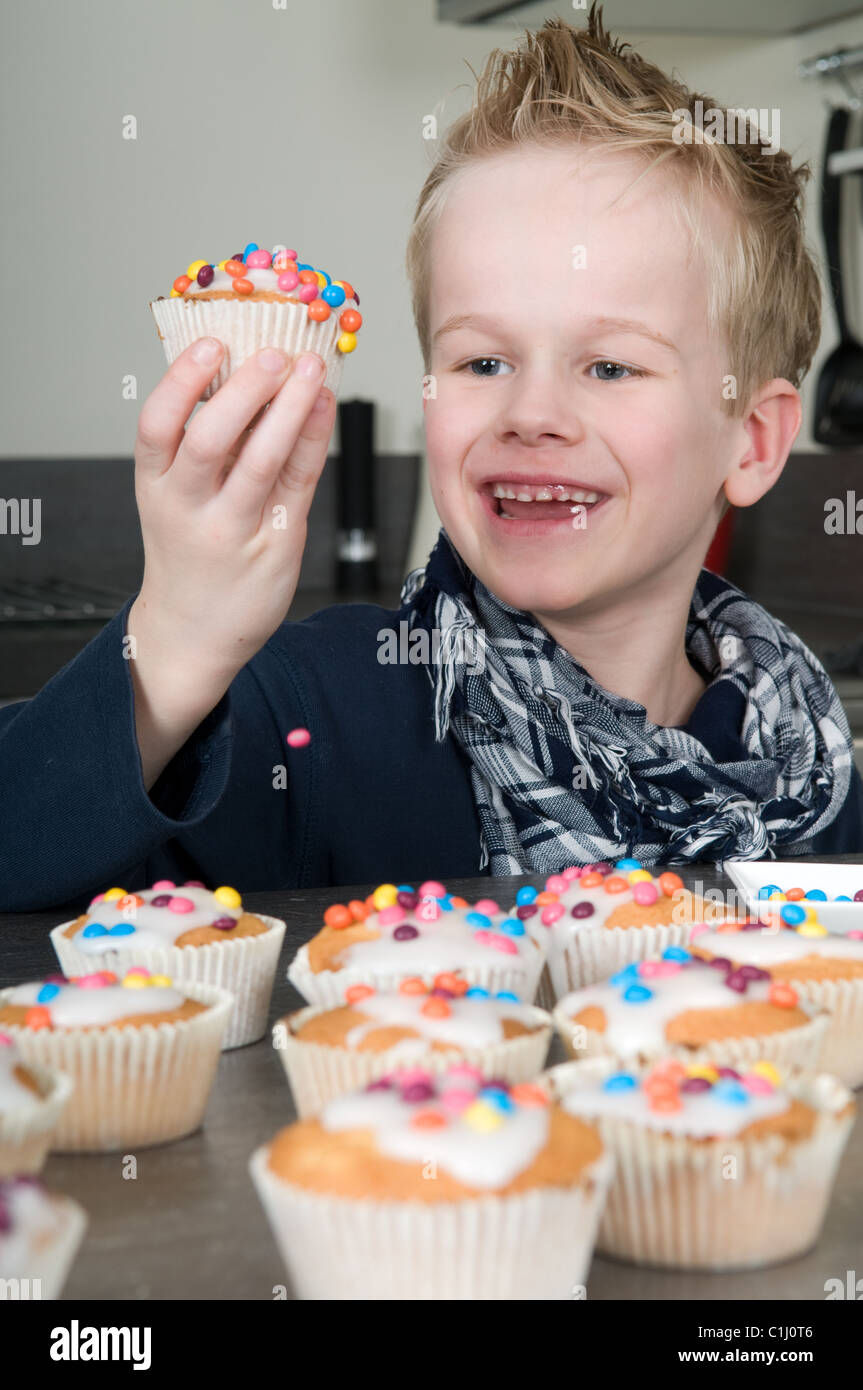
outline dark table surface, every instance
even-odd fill
[[[251,1153],[296,1116],[280,1059],[267,1038],[251,1046],[222,1054],[203,1129],[183,1141],[136,1152],[136,1178],[123,1154],[50,1156],[43,1175],[48,1185],[77,1199],[89,1214],[89,1228],[64,1292],[69,1299],[182,1299],[270,1300],[287,1279],[246,1168]],[[863,1268],[863,1129],[859,1118],[844,1156],[822,1234],[816,1248],[789,1263],[758,1272],[712,1275],[639,1269],[596,1256],[589,1273],[588,1298],[604,1300],[740,1300],[781,1299],[824,1300],[826,1281]],[[287,930],[270,1012],[271,1022],[304,1003],[284,976],[294,952],[318,930],[324,908],[332,902],[365,897],[376,884],[310,891],[245,894],[243,906],[285,919]],[[56,913],[0,914],[0,983],[5,986],[35,978],[58,968],[47,932],[64,918]],[[731,885],[715,865],[696,865],[682,875],[690,887],[730,889]],[[449,880],[447,887],[470,900],[489,894],[489,878]],[[540,876],[494,879],[494,896],[504,903],[526,882],[541,886]],[[564,1059],[556,1041],[549,1063]],[[863,854],[830,861],[863,863]]]

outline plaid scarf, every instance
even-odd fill
[[[631,855],[647,863],[683,864],[701,860],[776,858],[776,847],[791,855],[805,854],[813,837],[836,818],[849,791],[853,753],[848,722],[828,676],[815,656],[787,627],[733,585],[703,568],[696,585],[686,631],[686,650],[715,683],[730,682],[746,699],[739,739],[746,753],[740,761],[716,761],[701,741],[685,730],[651,724],[642,705],[604,690],[532,616],[500,601],[468,570],[443,529],[427,564],[407,575],[400,599],[411,608],[411,631],[424,626],[432,640],[433,659],[427,667],[433,687],[437,741],[452,732],[470,760],[473,791],[480,819],[482,855],[479,867],[496,875],[557,872],[566,866]]]

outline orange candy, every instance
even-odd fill
[[[464,983],[453,972],[442,972],[434,977],[433,988],[439,988],[448,990],[454,993],[460,992],[460,986]]]
[[[547,1106],[551,1103],[542,1088],[533,1083],[518,1083],[510,1088],[510,1098],[517,1104],[529,1106]]]
[[[663,1113],[675,1113],[683,1110],[683,1104],[676,1092],[663,1094],[650,1093],[648,1099],[649,1108],[654,1112]]]
[[[469,907],[467,901],[461,897],[457,896],[453,896],[451,899],[451,906],[454,908],[461,909]]]
[[[614,894],[626,891],[630,886],[627,879],[619,875],[608,875],[604,881],[604,888],[607,893]]]
[[[244,276],[245,270],[244,264],[240,261],[231,259],[226,261],[224,269],[232,278],[240,277]]]
[[[144,905],[145,900],[140,896],[133,893],[129,893],[117,900],[116,906],[121,912],[125,909],[133,909]]]
[[[356,984],[345,989],[345,999],[346,1003],[351,1004],[358,1002],[363,999],[372,996],[375,992],[373,988],[364,984]]]
[[[342,929],[352,924],[353,918],[349,908],[343,904],[334,904],[324,911],[324,923],[329,926],[335,929]]]
[[[43,1006],[36,1005],[29,1008],[25,1016],[25,1026],[35,1030],[45,1028],[51,1026],[51,1017],[49,1009]]]
[[[536,906],[545,906],[559,901],[559,894],[547,890],[543,890],[537,894],[535,901]]]
[[[657,1063],[652,1069],[647,1080],[651,1077],[658,1076],[677,1082],[683,1079],[686,1075],[686,1069],[684,1065],[675,1059],[671,1058]]]
[[[299,271],[299,280],[301,284],[311,284],[318,288],[319,283],[317,273],[312,270]]]
[[[234,292],[243,295],[249,295],[254,293],[254,283],[244,278],[236,277],[232,283],[232,288]]]
[[[450,1017],[452,1012],[450,1005],[447,999],[437,996],[431,996],[421,1007],[421,1013],[426,1016],[436,1018],[443,1018]]]
[[[179,294],[183,294],[193,282],[189,276],[184,274],[176,278],[172,287]]]
[[[359,922],[365,920],[369,914],[365,903],[360,900],[351,900],[347,906],[353,920]]]
[[[401,982],[399,986],[399,992],[408,995],[415,995],[427,993],[427,989],[423,980],[418,977],[408,977]]]
[[[660,891],[666,896],[671,897],[684,886],[680,876],[672,872],[665,872],[660,874],[657,881]]]
[[[775,982],[770,985],[768,992],[768,999],[770,1003],[778,1007],[789,1008],[795,1007],[798,1002],[798,994],[791,985],[783,982]]]
[[[805,889],[798,887],[793,887],[786,890],[785,895],[787,901],[794,902],[801,900],[805,897]]]
[[[347,332],[357,332],[363,321],[362,316],[358,310],[352,309],[346,309],[341,314],[339,318],[339,324],[342,329]]]
[[[430,1128],[441,1127],[447,1123],[446,1118],[437,1112],[432,1110],[421,1110],[414,1113],[411,1120],[412,1126],[420,1128]]]
[[[603,882],[603,874],[593,871],[582,875],[578,881],[578,885],[584,888],[588,888],[600,886]]]
[[[308,317],[313,321],[322,322],[329,318],[331,312],[330,307],[322,299],[318,298],[310,302],[308,306]]]
[[[333,283],[340,285],[344,290],[346,298],[351,298],[356,299],[356,295],[353,287],[348,281],[340,280]]]

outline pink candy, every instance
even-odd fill
[[[406,914],[404,908],[396,904],[382,909],[378,912],[378,921],[381,926],[397,925],[405,920]]]
[[[152,890],[155,891],[174,889],[176,886],[174,882],[170,880],[165,879],[155,882],[152,886]]]
[[[693,925],[690,932],[690,936],[694,937],[710,930],[709,924],[705,923],[701,923]]]
[[[480,1081],[483,1075],[482,1071],[477,1067],[467,1062],[460,1062],[452,1065],[448,1070],[444,1079],[456,1075],[470,1078],[476,1081]]]
[[[503,953],[512,954],[518,954],[518,948],[513,939],[507,936],[499,935],[481,928],[474,933],[474,939],[479,942]]]
[[[745,1089],[753,1094],[765,1095],[770,1094],[774,1091],[774,1087],[771,1082],[764,1077],[757,1073],[747,1073],[742,1078],[742,1083]]]
[[[563,875],[552,875],[546,881],[545,887],[547,891],[551,892],[560,893],[565,891],[568,885],[568,879]]]
[[[859,940],[863,940],[863,931],[855,929],[856,930],[851,930],[846,933],[849,939]]]
[[[78,977],[77,983],[80,988],[94,989],[107,987],[108,983],[101,972]]]
[[[168,910],[178,913],[186,913],[194,910],[195,906],[194,902],[187,898],[180,896],[172,896],[168,905]]]
[[[452,1089],[444,1092],[439,1098],[444,1108],[450,1111],[458,1113],[467,1108],[475,1099],[475,1093],[461,1089]]]
[[[310,303],[318,297],[319,293],[319,288],[318,284],[312,285],[304,282],[299,288],[297,292],[297,298],[303,303]]]
[[[492,916],[499,912],[500,908],[497,902],[487,898],[483,898],[476,902],[473,910],[483,914]]]
[[[13,1046],[13,1038],[6,1033],[0,1032],[0,1046]]]
[[[418,891],[421,898],[426,897],[433,897],[440,898],[446,896],[446,890],[443,884],[437,881],[429,880],[421,884]]]
[[[414,910],[417,918],[424,922],[432,922],[436,921],[441,917],[443,910],[440,906],[439,902],[431,898],[420,902]]]
[[[265,250],[260,249],[250,253],[246,258],[245,263],[246,269],[266,269],[270,268],[272,258],[269,252]]]
[[[634,901],[640,905],[647,906],[656,902],[659,896],[658,889],[654,883],[643,880],[632,885],[632,893]]]
[[[540,919],[543,925],[550,926],[563,915],[565,910],[562,904],[559,903],[555,904],[550,904],[543,909],[541,913]]]
[[[428,1084],[432,1084],[432,1075],[428,1070],[418,1067],[408,1068],[400,1068],[396,1070],[396,1076],[400,1086],[405,1087],[411,1085],[423,1083]]]
[[[569,882],[581,876],[583,869],[579,866],[569,866],[562,871],[562,878],[568,882]]]
[[[638,969],[639,976],[643,978],[651,978],[671,976],[679,972],[682,967],[679,962],[660,960],[656,961],[648,960],[640,963]]]
[[[286,293],[293,291],[300,283],[297,272],[286,271],[279,275],[277,283],[278,289]]]
[[[289,746],[293,748],[301,748],[309,745],[311,741],[311,734],[306,728],[297,728],[289,732],[286,737],[286,741]]]
[[[147,968],[140,966],[132,966],[127,969],[126,976],[132,975],[136,976],[140,976],[144,978],[149,978],[150,972]]]
[[[104,900],[105,896],[104,892],[99,894],[91,900],[90,906]]]

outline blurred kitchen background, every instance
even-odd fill
[[[304,259],[357,286],[364,318],[358,348],[345,363],[341,401],[366,403],[343,416],[312,512],[295,618],[352,595],[394,605],[405,570],[424,561],[439,529],[425,479],[421,398],[422,373],[403,262],[413,205],[435,154],[422,129],[431,114],[444,126],[467,105],[486,54],[554,15],[583,24],[586,5],[486,0],[69,0],[63,4],[42,2],[4,8],[0,95],[7,137],[0,151],[4,256],[0,260],[5,315],[0,406],[0,703],[34,695],[140,586],[143,558],[134,500],[132,453],[137,413],[165,366],[148,306],[194,258],[226,257],[250,240],[295,246]],[[853,341],[863,337],[863,110],[863,5],[844,0],[651,0],[606,0],[605,23],[653,61],[726,105],[781,111],[781,146],[813,165],[807,213],[809,242],[822,259],[825,307],[820,353],[803,389],[805,426],[778,486],[719,538],[710,562],[794,628],[829,666],[849,715],[863,765],[863,393],[855,389]],[[839,217],[845,332],[831,304],[822,231],[822,183],[827,164],[827,214]],[[348,470],[374,480],[374,514],[360,518],[345,511]],[[40,543],[14,533],[9,498],[41,500]],[[376,590],[367,565],[337,564],[340,533],[353,532],[355,554],[370,553],[356,522],[377,540]],[[827,535],[824,505],[840,498],[851,529]],[[816,385],[841,336],[848,349]],[[830,112],[847,111],[840,131]],[[829,127],[836,153],[824,155]]]

